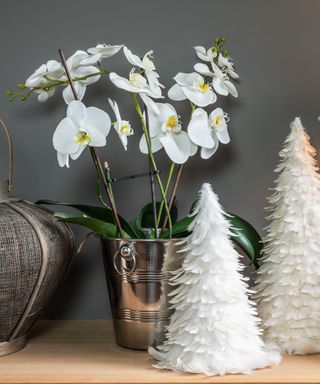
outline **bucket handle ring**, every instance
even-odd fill
[[[124,276],[132,273],[135,271],[137,262],[136,257],[136,251],[134,245],[130,243],[124,243],[120,248],[115,254],[113,258],[113,265],[116,271],[119,275]],[[120,258],[126,261],[130,259],[132,259],[132,265],[129,269],[125,266],[121,265],[121,270],[118,266],[118,259]]]
[[[8,191],[10,192],[12,191],[13,169],[13,150],[12,139],[9,133],[9,131],[2,119],[0,119],[0,124],[6,135],[8,143],[8,148],[9,152],[8,159]]]

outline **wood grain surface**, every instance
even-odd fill
[[[42,321],[37,323],[31,335],[28,346],[18,353],[0,358],[0,384],[7,383],[61,383],[75,383],[79,384],[92,383],[210,383],[320,383],[320,355],[298,356],[285,356],[281,364],[277,367],[259,370],[250,375],[229,375],[222,377],[207,377],[203,375],[186,374],[159,370],[152,367],[154,360],[145,352],[128,350],[120,347],[115,344],[112,331],[112,325],[110,321]]]

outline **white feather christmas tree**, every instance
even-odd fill
[[[246,282],[241,273],[242,267],[239,261],[240,256],[234,248],[230,238],[229,224],[219,203],[217,197],[212,190],[210,184],[204,184],[200,192],[199,200],[194,210],[195,217],[190,227],[191,235],[184,240],[184,258],[181,269],[175,272],[171,280],[171,284],[176,285],[176,289],[170,293],[171,297],[170,303],[174,310],[166,335],[166,339],[162,345],[156,349],[149,347],[149,353],[159,361],[155,367],[211,375],[223,375],[227,373],[250,373],[252,369],[265,367],[279,362],[280,356],[276,353],[269,353],[264,350],[264,344],[259,335],[258,321],[255,309],[247,296],[248,291]]]
[[[258,311],[263,323],[265,342],[274,343],[284,352],[296,354],[304,354],[320,352],[320,180],[315,159],[316,150],[309,144],[309,136],[305,133],[299,117],[291,125],[291,132],[287,138],[280,154],[281,162],[274,172],[279,173],[273,195],[269,199],[271,214],[268,218],[270,222],[265,240],[264,254],[257,278],[257,295]]]

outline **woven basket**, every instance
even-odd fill
[[[10,154],[9,181],[0,181],[0,356],[6,355],[18,351],[26,345],[26,336],[35,322],[41,315],[43,310],[54,294],[62,281],[69,267],[74,251],[74,239],[71,231],[68,226],[54,218],[49,212],[31,203],[22,200],[9,197],[8,190],[11,190],[12,165],[11,156],[11,139],[6,131],[9,140]]]

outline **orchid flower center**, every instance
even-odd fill
[[[76,137],[75,136],[74,141],[82,145],[87,145],[91,142],[91,138],[86,131],[82,130],[79,130]]]
[[[203,79],[199,79],[195,84],[195,88],[202,93],[205,93],[209,91],[210,89],[210,85],[209,83],[205,83]]]
[[[168,118],[162,126],[162,131],[165,133],[170,133],[172,132],[177,133],[181,131],[181,125],[179,121],[179,116],[177,115],[171,115],[173,116],[169,116]]]
[[[223,113],[225,114],[219,114],[213,117],[211,120],[210,124],[212,128],[214,131],[218,131],[221,130],[222,126],[221,122],[225,122],[229,121],[229,118],[227,113]]]
[[[222,121],[223,117],[222,115],[217,115],[215,119],[215,125],[218,126],[219,126],[221,121]]]
[[[119,129],[119,130],[122,135],[129,136],[133,134],[133,129],[131,127],[130,123],[127,121],[123,121]]]
[[[139,73],[135,73],[135,71],[136,70],[132,69],[129,75],[129,80],[133,86],[137,87],[138,88],[142,88],[146,87],[147,83],[146,79],[141,75]]]

